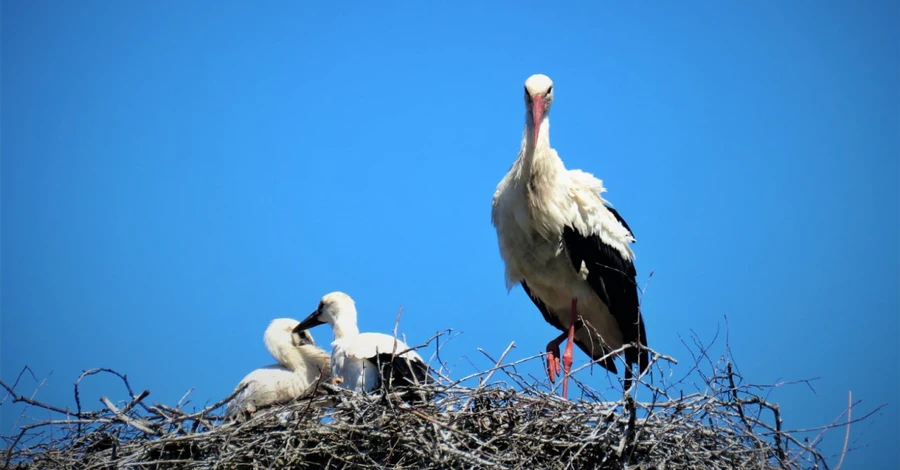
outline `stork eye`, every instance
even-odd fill
[[[547,94],[553,93],[552,92],[553,88],[552,84],[548,89]]]

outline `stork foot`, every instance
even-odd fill
[[[546,348],[547,364],[547,371],[548,377],[551,383],[554,383],[556,378],[561,372],[560,361],[560,351],[559,347],[562,341],[566,339],[568,333],[564,333],[559,336],[548,343]]]
[[[547,347],[546,353],[547,365],[547,374],[551,383],[554,383],[556,378],[560,373],[560,354],[558,344],[550,343]]]

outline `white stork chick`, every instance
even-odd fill
[[[507,291],[519,283],[543,315],[545,320],[564,333],[547,344],[547,374],[552,383],[559,372],[559,344],[568,339],[563,359],[563,396],[567,397],[567,382],[573,358],[573,342],[594,361],[627,344],[647,345],[644,323],[640,312],[633,251],[629,245],[636,240],[626,222],[600,195],[605,191],[601,180],[579,170],[568,170],[550,144],[549,116],[554,97],[553,82],[545,74],[535,74],[525,81],[526,123],[518,157],[496,188],[492,205],[492,223],[496,229],[501,256],[504,261]],[[632,380],[631,364],[638,363],[642,373],[649,367],[649,355],[645,349],[630,347],[625,350],[625,389],[630,388]],[[598,362],[609,371],[618,373],[613,357]]]
[[[247,387],[231,400],[226,409],[225,418],[239,420],[247,416],[251,416],[260,408],[273,405],[286,403],[306,393],[319,380],[329,380],[331,375],[329,354],[316,346],[310,333],[306,331],[294,332],[295,327],[300,323],[296,320],[287,318],[280,318],[272,321],[266,330],[264,336],[265,346],[278,363],[254,370],[242,379],[235,390],[247,384]]]
[[[353,299],[345,293],[333,292],[322,297],[316,310],[312,313],[295,328],[295,333],[325,323],[332,325],[334,337],[331,361],[334,380],[340,387],[357,392],[367,392],[377,389],[385,389],[428,383],[432,381],[428,367],[419,355],[402,341],[392,336],[380,333],[360,333],[357,324],[357,311]]]

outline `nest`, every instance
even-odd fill
[[[254,417],[240,423],[222,422],[222,410],[230,397],[203,409],[189,412],[180,407],[144,403],[150,392],[134,393],[125,376],[107,369],[95,369],[82,374],[110,373],[121,377],[133,399],[117,406],[103,396],[100,410],[82,411],[76,382],[77,411],[66,410],[17,394],[13,387],[1,382],[13,400],[61,414],[60,419],[24,425],[18,434],[4,437],[7,447],[0,455],[0,466],[16,469],[303,469],[311,468],[498,469],[774,469],[829,468],[823,455],[815,448],[819,438],[808,440],[783,429],[780,408],[763,398],[771,387],[747,385],[729,357],[704,361],[695,356],[706,389],[684,394],[676,384],[646,384],[652,399],[639,401],[629,394],[608,401],[572,377],[578,400],[563,400],[544,385],[524,379],[516,368],[528,360],[542,361],[540,355],[507,364],[502,363],[508,349],[493,368],[453,382],[436,370],[437,381],[422,387],[435,398],[427,403],[409,403],[390,393],[354,394],[322,382],[314,393],[280,406],[260,410]],[[654,369],[671,358],[653,353]],[[846,422],[823,426],[813,432],[850,424],[849,413]],[[490,382],[497,371],[510,380]]]

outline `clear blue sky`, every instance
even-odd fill
[[[859,414],[887,402],[888,408],[851,431],[854,446],[845,468],[861,468],[866,462],[898,463],[898,334],[900,334],[900,8],[896,2],[655,2],[551,5],[545,2],[348,2],[344,11],[299,2],[95,2],[4,1],[2,6],[2,379],[10,381],[26,363],[49,382],[37,397],[62,405],[72,403],[71,384],[83,368],[108,367],[126,372],[137,389],[150,388],[152,401],[175,403],[191,387],[195,405],[227,395],[244,374],[272,361],[262,345],[262,332],[272,317],[304,317],[327,291],[343,290],[356,298],[363,330],[390,331],[398,308],[404,306],[401,329],[414,344],[444,327],[463,333],[442,352],[452,362],[465,355],[478,367],[488,366],[476,348],[498,355],[513,340],[512,359],[539,353],[555,333],[519,288],[508,295],[489,213],[493,190],[518,153],[524,110],[521,84],[532,72],[550,74],[556,84],[552,142],[570,168],[581,168],[600,177],[637,236],[637,268],[642,279],[655,271],[643,303],[653,348],[690,362],[680,340],[693,330],[705,341],[730,322],[732,348],[746,377],[756,383],[818,377],[815,395],[804,386],[784,388],[771,397],[782,404],[788,428],[831,423],[846,405],[848,390],[863,401]],[[111,381],[95,380],[86,388],[87,404],[108,393],[114,400],[126,398]],[[824,442],[827,453],[838,453],[844,431],[835,431]],[[12,428],[17,410],[4,405],[2,432]],[[599,369],[582,379],[600,388],[607,382]],[[312,330],[320,344],[331,342],[329,329]],[[464,359],[458,366],[459,375],[473,369]]]

